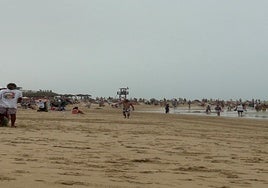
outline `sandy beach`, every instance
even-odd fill
[[[149,109],[141,105],[137,105],[130,119],[124,119],[120,109],[116,109],[109,106],[102,108],[95,106],[89,109],[82,108],[84,115],[74,115],[70,113],[71,105],[66,112],[39,112],[27,109],[19,109],[17,117],[17,128],[0,127],[0,188],[51,188],[55,187],[59,188],[68,187],[83,188],[87,187],[100,188],[168,188],[178,187],[195,188],[209,187],[214,188],[232,188],[241,187],[264,188],[268,187],[268,120],[187,115],[177,114],[152,113],[138,112]]]

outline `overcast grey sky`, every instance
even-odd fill
[[[26,89],[38,90],[43,89],[50,89],[58,93],[86,93],[94,96],[115,97],[117,90],[121,87],[129,87],[130,97],[159,98],[157,99],[179,97],[194,99],[210,98],[219,99],[248,99],[255,98],[267,100],[268,92],[268,0],[262,0],[0,0],[0,60],[1,64],[0,73],[0,84],[5,86],[8,82],[14,82]]]

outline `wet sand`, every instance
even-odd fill
[[[0,127],[0,187],[11,188],[37,187],[39,188],[66,187],[85,188],[83,187],[110,188],[171,188],[175,187],[198,188],[206,187],[219,188],[247,187],[260,188],[268,187],[268,120],[263,120],[174,114],[145,113],[137,112],[144,110],[144,106],[137,106],[130,119],[123,119],[120,109],[113,109],[108,106],[103,108],[92,107],[91,109],[81,109],[87,114],[83,115],[72,115],[70,111],[62,112],[41,112],[19,109],[17,123],[18,128]]]

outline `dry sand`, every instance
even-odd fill
[[[130,120],[122,118],[121,110],[107,107],[99,109],[94,106],[90,109],[83,109],[86,115],[72,115],[70,111],[62,112],[41,112],[19,109],[17,122],[18,128],[0,127],[0,188],[36,188],[69,187],[82,188],[86,187],[107,188],[167,188],[180,187],[199,188],[206,187],[219,188],[248,187],[261,188],[268,187],[268,121],[237,118],[214,117],[148,113],[140,113],[143,107],[137,105]]]

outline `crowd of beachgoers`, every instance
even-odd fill
[[[175,108],[184,107],[190,109],[193,107],[200,107],[205,109],[209,106],[214,109],[214,107],[219,106],[227,111],[231,111],[236,109],[238,105],[242,105],[244,109],[253,109],[257,111],[265,111],[268,107],[268,102],[257,99],[247,100],[221,100],[215,99],[189,100],[180,98],[176,99],[175,98],[171,99],[163,99],[159,100],[154,98],[150,99],[138,98],[140,99],[134,98],[128,99],[135,105],[143,104],[147,105],[151,105],[155,106],[164,107],[168,104],[171,108]],[[38,103],[45,103],[47,110],[58,110],[60,111],[65,109],[68,104],[82,104],[90,109],[91,104],[96,104],[100,106],[98,107],[108,106],[106,105],[116,108],[120,107],[120,102],[123,98],[103,97],[99,97],[93,98],[86,96],[79,96],[74,95],[70,97],[66,97],[64,94],[60,96],[52,97],[23,97],[21,104],[21,108],[29,108],[34,109],[38,108]]]

